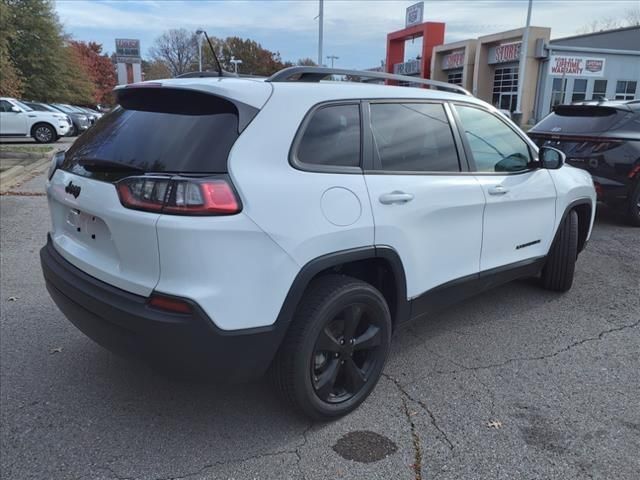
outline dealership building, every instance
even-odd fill
[[[446,24],[438,22],[422,22],[423,7],[421,3],[408,8],[405,29],[387,34],[387,55],[383,69],[390,73],[433,79],[459,85],[470,91],[475,96],[512,113],[517,112],[518,104],[519,84],[522,83],[520,106],[520,124],[533,124],[550,112],[554,105],[605,98],[623,100],[640,99],[640,26],[615,29],[551,40],[551,28],[535,26],[529,27],[527,51],[521,55],[525,28],[516,29],[452,43],[444,43]],[[422,37],[422,50],[416,58],[405,58],[405,43]],[[525,61],[525,79],[520,79],[521,61]]]

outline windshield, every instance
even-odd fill
[[[17,100],[13,100],[14,103],[19,107],[25,111],[33,111],[33,109],[25,104]]]
[[[79,112],[67,105],[59,104],[54,104],[55,107],[60,110],[66,113],[77,113]]]

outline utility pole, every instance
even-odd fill
[[[334,60],[338,60],[339,58],[338,56],[332,55],[328,55],[326,58],[329,60],[331,60],[331,68],[335,67],[334,66]]]
[[[525,29],[521,46],[519,68],[518,81],[517,98],[515,115],[517,115],[518,123],[522,124],[522,96],[526,72],[526,63],[529,39],[529,33],[533,0],[529,0],[528,5],[528,9]]]
[[[318,31],[318,66],[322,66],[323,56],[323,0],[319,0]]]
[[[198,37],[198,42],[199,54],[198,58],[199,62],[199,72],[202,72],[202,53],[203,33],[203,29],[199,29],[195,32]]]

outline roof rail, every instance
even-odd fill
[[[318,82],[330,75],[346,75],[355,77],[381,79],[415,83],[466,95],[471,96],[471,93],[465,89],[457,85],[444,82],[403,75],[390,74],[385,72],[343,69],[309,66],[296,66],[283,69],[270,76],[266,81],[271,82],[288,82],[292,81],[303,82]]]

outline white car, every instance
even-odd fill
[[[56,113],[45,111],[36,111],[16,99],[4,97],[0,97],[0,137],[32,137],[37,143],[49,143],[57,141],[59,137],[67,135],[72,127],[71,121],[67,115],[62,113]]]
[[[563,293],[572,286],[575,261],[590,237],[597,198],[589,173],[564,164],[564,154],[550,147],[538,148],[525,134],[493,107],[453,85],[420,80],[441,90],[319,80],[333,74],[405,81],[401,75],[294,66],[266,79],[215,77],[169,79],[117,88],[118,106],[52,163],[47,191],[53,226],[40,256],[47,287],[56,304],[80,330],[108,349],[142,356],[166,367],[204,371],[236,381],[271,371],[282,396],[310,417],[327,419],[349,413],[369,395],[382,373],[393,332],[402,322],[427,317],[465,297],[519,277],[538,276],[543,287]]]

